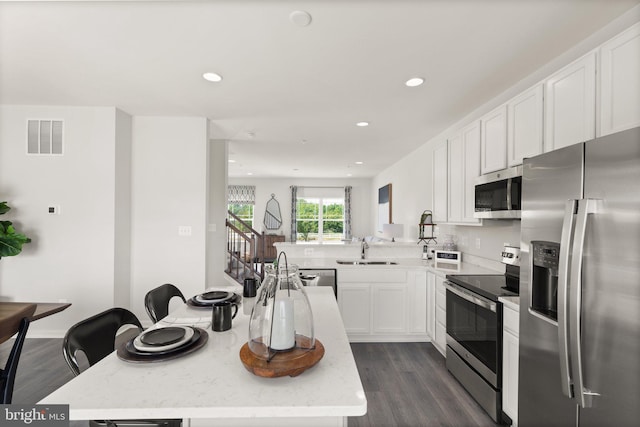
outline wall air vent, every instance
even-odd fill
[[[38,155],[63,155],[63,120],[28,120],[27,127],[27,153]]]

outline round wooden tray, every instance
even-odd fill
[[[309,350],[305,349],[296,348],[290,351],[276,353],[270,361],[255,354],[249,348],[248,343],[245,343],[240,350],[240,358],[243,364],[248,371],[258,376],[269,378],[288,376],[295,377],[317,364],[322,358],[325,352],[323,344],[316,338],[314,348]],[[297,336],[297,340],[303,339],[310,340],[306,337]]]

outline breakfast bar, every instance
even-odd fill
[[[248,340],[249,319],[254,298],[244,298],[230,330],[223,332],[213,332],[210,326],[204,328],[210,337],[205,346],[192,354],[166,361],[135,363],[120,360],[114,352],[42,400],[38,404],[69,404],[70,420],[109,419],[183,418],[186,426],[239,425],[284,425],[339,426],[346,425],[347,417],[365,415],[367,403],[362,385],[333,292],[327,287],[306,288],[314,317],[315,337],[325,346],[325,354],[318,364],[296,377],[264,378],[253,375],[244,368],[239,356],[240,349]],[[211,310],[183,305],[166,318],[199,324],[211,318]],[[242,293],[238,288],[232,288],[236,292]]]

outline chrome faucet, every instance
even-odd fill
[[[369,246],[363,238],[362,242],[361,243],[361,259],[365,259],[366,257],[366,249],[370,248],[369,247]]]

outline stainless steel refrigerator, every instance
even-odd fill
[[[640,127],[547,153],[523,161],[521,240],[519,405],[518,426],[523,427],[546,426],[619,427],[640,425]]]

